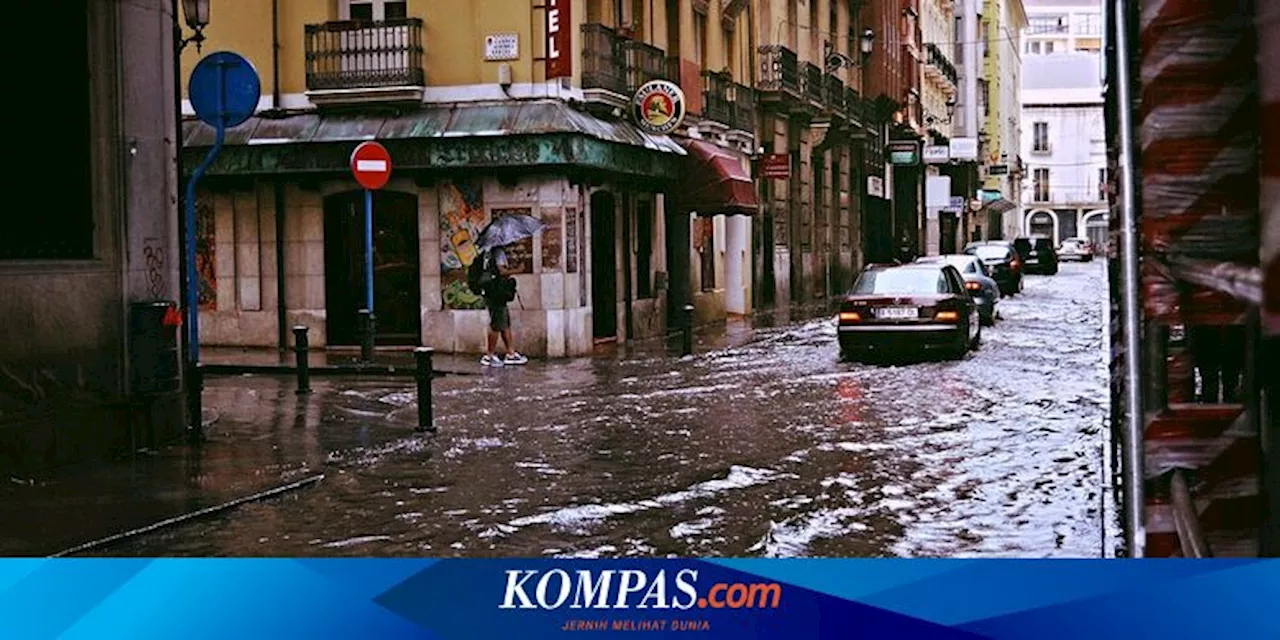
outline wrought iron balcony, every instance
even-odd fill
[[[621,39],[614,30],[597,23],[586,23],[581,26],[582,44],[582,70],[581,81],[583,89],[601,89],[624,95],[627,89],[627,80],[624,59],[620,52]]]
[[[673,80],[664,50],[652,45],[635,40],[621,39],[619,44],[626,81],[626,94],[632,94],[647,82],[654,80]]]
[[[337,21],[305,25],[305,80],[308,91],[317,92],[358,89],[376,89],[426,86],[423,62],[422,20],[416,17],[375,22],[359,21]]]
[[[757,87],[764,92],[782,92],[797,96],[801,96],[801,81],[798,56],[795,52],[781,45],[762,45],[758,50],[760,63],[760,73]]]
[[[848,86],[845,90],[845,97],[844,104],[846,117],[852,121],[861,122],[863,117],[862,100],[857,90]]]
[[[732,83],[730,76],[725,73],[707,71],[703,72],[704,85],[704,103],[703,116],[712,121],[728,125],[732,119],[732,105],[730,95]]]
[[[735,129],[754,133],[756,127],[758,98],[756,92],[753,88],[735,83],[730,86],[731,92],[730,98],[733,114],[731,126]]]
[[[804,74],[803,93],[810,101],[819,104],[823,104],[825,91],[824,74],[822,68],[811,62],[804,64]]]
[[[958,87],[958,73],[955,67],[938,46],[929,42],[926,46],[926,72],[931,66],[944,79],[949,82],[952,86]]]
[[[845,106],[846,88],[843,82],[839,77],[832,75],[828,75],[825,79],[825,98],[824,103],[831,111],[835,115],[842,118],[846,117]]]

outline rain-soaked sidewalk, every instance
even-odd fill
[[[589,359],[541,362],[436,380],[437,436],[417,436],[412,380],[317,378],[310,396],[297,396],[289,377],[252,376],[209,380],[204,401],[210,412],[209,442],[200,450],[174,448],[125,467],[30,486],[14,484],[0,496],[6,514],[21,513],[23,522],[1,526],[0,553],[46,553],[116,531],[321,473],[325,480],[310,488],[97,551],[122,555],[595,556],[656,555],[871,556],[1098,556],[1109,541],[1104,439],[1108,397],[1103,345],[1105,272],[1099,264],[1065,265],[1058,277],[1029,277],[1024,295],[1001,302],[1003,322],[984,331],[982,349],[959,361],[874,366],[837,361],[834,325],[827,319],[703,335],[694,358],[682,359],[659,343]]]

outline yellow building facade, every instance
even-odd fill
[[[518,348],[536,356],[587,354],[596,343],[659,336],[692,304],[698,322],[713,322],[775,303],[808,302],[845,287],[858,264],[861,158],[857,156],[861,27],[849,3],[836,0],[486,0],[439,2],[416,0],[222,0],[215,5],[203,51],[236,50],[255,64],[264,83],[259,115],[231,132],[199,195],[202,340],[209,345],[284,346],[294,323],[310,326],[312,345],[357,345],[363,294],[362,197],[346,165],[357,143],[374,138],[389,148],[394,168],[390,185],[374,195],[375,303],[379,344],[428,345],[448,353],[483,350],[487,312],[464,284],[478,230],[496,216],[522,212],[542,218],[549,229],[518,250],[520,302],[512,307]],[[687,113],[678,127],[663,128],[635,114],[637,91],[651,81],[669,81],[683,91],[667,103]],[[184,167],[194,167],[212,142],[212,130],[190,119],[185,126]],[[753,181],[753,161],[770,152],[793,158],[787,177]],[[201,55],[189,47],[181,61],[187,75]]]

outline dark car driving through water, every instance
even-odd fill
[[[976,348],[981,341],[981,325],[978,307],[974,302],[959,271],[950,264],[911,263],[904,265],[873,265],[864,270],[841,305],[838,317],[838,341],[842,359],[855,359],[875,354],[894,355],[903,352],[941,352],[953,358],[963,357],[971,348]]]
[[[925,264],[949,264],[958,270],[965,282],[965,286],[970,293],[979,309],[981,320],[984,326],[993,326],[996,319],[996,306],[1001,297],[998,283],[991,276],[984,262],[975,255],[956,254],[922,257],[915,262]]]
[[[1011,296],[1021,292],[1023,288],[1023,266],[1020,256],[1014,249],[1011,243],[1004,241],[983,241],[971,243],[965,247],[964,254],[977,256],[987,266],[992,278],[998,283],[1001,295]]]

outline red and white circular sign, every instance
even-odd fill
[[[380,143],[373,141],[366,141],[357,146],[352,155],[350,163],[352,172],[357,182],[364,188],[370,190],[378,190],[385,186],[389,180],[391,173],[392,165],[389,153]]]

